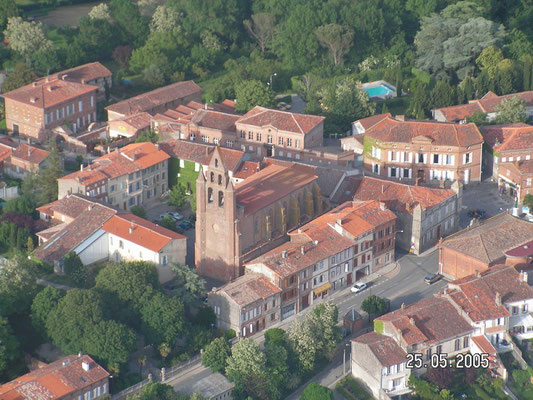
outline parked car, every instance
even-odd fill
[[[184,217],[180,213],[176,212],[168,212],[168,215],[174,219],[174,220],[178,221],[183,219]]]
[[[358,282],[351,288],[351,292],[354,293],[358,293],[366,289],[367,288],[367,284],[362,282]]]
[[[184,230],[192,229],[193,225],[190,221],[186,220],[185,220],[179,224],[178,227]]]
[[[438,274],[430,273],[432,274],[428,274],[424,279],[424,282],[428,284],[432,284],[440,280],[441,276]]]

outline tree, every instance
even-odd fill
[[[50,153],[48,157],[48,166],[40,171],[38,180],[40,193],[38,199],[38,204],[46,204],[58,199],[58,188],[57,179],[64,175],[64,170],[62,160],[59,154],[55,138],[50,138],[48,145],[48,149]]]
[[[132,50],[131,46],[125,45],[123,46],[118,46],[113,50],[112,57],[115,62],[122,68],[127,70],[128,69],[129,59],[131,58]]]
[[[466,118],[466,122],[470,123],[474,123],[479,126],[489,124],[488,117],[487,119],[487,114],[482,112],[483,111],[476,110],[471,116],[467,117]]]
[[[522,203],[524,206],[530,208],[530,210],[533,210],[533,195],[531,194],[526,194]]]
[[[37,290],[36,277],[36,267],[33,261],[29,260],[24,255],[16,255],[15,257],[7,261],[7,263],[0,268],[0,316],[9,316],[15,314],[21,314],[28,311],[30,307]]]
[[[124,42],[129,43],[135,48],[141,46],[145,40],[148,34],[148,22],[140,15],[138,7],[135,4],[128,0],[112,0],[109,4],[109,10],[110,8],[112,18],[116,21],[116,23],[123,33],[124,37]]]
[[[35,211],[36,206],[33,200],[29,196],[23,195],[19,197],[14,199],[12,199],[7,201],[3,207],[3,213],[6,214],[10,212],[15,212],[26,215],[32,215]]]
[[[47,286],[37,294],[33,300],[31,307],[31,320],[34,327],[42,336],[46,338],[46,322],[49,315],[57,306],[58,303],[63,296],[63,293],[55,287]]]
[[[274,103],[275,95],[271,88],[267,85],[257,80],[251,80],[247,81],[244,81],[235,87],[236,98],[237,102],[236,106],[236,110],[240,112],[246,112],[256,106],[272,107]]]
[[[454,105],[454,92],[452,87],[446,82],[442,81],[438,81],[430,92],[429,96],[429,100],[431,109],[439,108]]]
[[[158,348],[160,354],[163,360],[163,364],[165,364],[166,359],[171,352],[171,347],[166,343],[161,343]]]
[[[111,21],[111,15],[109,7],[106,3],[100,3],[92,8],[87,16],[91,19],[103,19],[109,21]]]
[[[454,371],[450,368],[428,368],[427,373],[427,378],[429,381],[437,386],[441,389],[449,389],[452,384],[455,381],[454,376]]]
[[[28,238],[26,244],[26,248],[28,252],[28,253],[32,253],[35,247],[34,241],[33,240],[31,236],[28,236]]]
[[[524,100],[519,96],[512,96],[514,97],[507,98],[502,101],[501,104],[495,107],[495,111],[497,114],[495,121],[498,124],[508,124],[521,122],[525,122],[527,119],[526,104]]]
[[[156,87],[163,86],[166,81],[166,76],[164,70],[160,66],[155,63],[151,63],[148,67],[144,69],[142,73],[144,82],[151,86]]]
[[[375,295],[370,295],[363,301],[361,306],[362,310],[368,313],[370,319],[370,315],[379,316],[385,314],[389,309],[389,304],[387,300],[379,297]]]
[[[185,324],[184,307],[179,297],[169,297],[162,293],[158,292],[141,308],[141,330],[145,336],[146,341],[151,344],[158,345],[164,342],[174,346],[179,336],[183,332]]]
[[[344,57],[349,50],[353,43],[353,38],[354,34],[353,30],[349,27],[336,24],[327,24],[319,27],[316,32],[316,35],[319,42],[323,47],[327,48],[333,60],[335,66],[336,66],[342,63]]]
[[[275,399],[279,398],[279,392],[275,386],[270,383],[266,367],[266,356],[260,349],[258,344],[254,341],[250,339],[242,339],[234,345],[231,352],[231,356],[227,359],[226,374],[229,380],[235,383],[235,391],[239,394],[247,394],[255,399]]]
[[[181,29],[179,22],[182,17],[182,15],[176,8],[164,5],[159,5],[155,10],[150,25],[150,30],[153,32],[171,32],[175,34],[179,33]]]
[[[130,209],[131,213],[141,218],[147,219],[146,218],[146,210],[141,206],[139,206],[135,205],[137,206],[132,206]]]
[[[4,375],[11,370],[11,364],[20,359],[19,344],[9,324],[7,319],[0,317],[0,376]]]
[[[142,377],[142,368],[146,365],[147,359],[146,355],[141,355],[137,360],[137,362],[139,366],[139,373]]]
[[[197,274],[195,270],[185,265],[176,264],[172,264],[171,268],[175,276],[173,283],[177,286],[174,290],[177,296],[187,305],[189,305],[202,299],[206,294],[206,282],[202,277]]]
[[[124,325],[112,320],[103,320],[97,324],[88,328],[88,331],[83,342],[81,342],[82,350],[93,356],[108,366],[125,364],[129,359],[131,353],[135,350],[136,344],[136,336],[133,330]]]
[[[69,252],[65,257],[63,263],[64,272],[66,276],[70,278],[73,283],[79,287],[85,285],[88,276],[87,269],[83,264],[81,260],[78,255],[74,252]]]
[[[265,344],[266,344],[270,343],[278,345],[285,345],[286,343],[285,331],[283,329],[279,328],[271,328],[264,332]]]
[[[171,190],[169,194],[169,199],[168,204],[177,207],[175,208],[180,208],[184,206],[185,206],[187,199],[185,186],[179,183],[175,185],[174,185]]]
[[[0,33],[6,28],[9,18],[14,17],[18,15],[18,11],[15,0],[0,0]]]
[[[252,15],[250,20],[245,20],[243,24],[249,34],[258,44],[262,52],[264,52],[266,46],[272,37],[274,31],[275,23],[275,18],[272,14],[266,13],[258,13]]]
[[[30,83],[34,80],[34,75],[31,70],[27,67],[25,63],[19,62],[14,67],[12,72],[8,72],[2,86],[2,90],[6,93],[13,90]]]
[[[206,367],[210,368],[213,373],[218,372],[224,373],[226,368],[227,360],[231,354],[231,348],[227,340],[223,337],[218,337],[220,338],[215,338],[212,342],[205,346],[204,352],[202,354],[202,364]]]
[[[151,129],[147,129],[139,134],[135,141],[137,143],[141,143],[148,142],[157,143],[160,139],[160,138],[157,132]]]
[[[333,394],[332,390],[319,384],[315,382],[308,384],[302,393],[300,400],[333,400]]]
[[[307,372],[312,371],[315,365],[318,355],[319,340],[316,336],[312,325],[308,321],[307,316],[303,321],[297,320],[293,323],[287,332],[287,341],[291,350],[294,354],[300,371]]]
[[[172,386],[157,382],[151,382],[143,387],[138,395],[132,397],[136,400],[180,400],[178,396],[174,391]]]
[[[504,59],[503,53],[501,49],[495,46],[489,46],[483,50],[479,56],[476,61],[481,70],[486,70],[490,78],[493,79],[496,73],[497,68],[499,63]]]
[[[427,84],[419,84],[414,88],[414,93],[409,102],[409,106],[407,112],[407,114],[417,119],[425,119],[430,107],[430,101],[429,97],[427,93]]]
[[[173,231],[178,232],[179,230],[177,227],[176,222],[174,219],[167,215],[168,216],[164,216],[161,220],[159,220],[158,224],[163,227],[169,229]]]
[[[280,390],[286,387],[289,375],[288,356],[288,351],[283,345],[270,342],[265,344],[266,366],[272,384]]]
[[[20,17],[12,17],[8,19],[7,26],[4,32],[5,37],[9,40],[10,48],[19,54],[28,61],[32,60],[32,56],[39,51],[53,51],[54,48],[51,40],[47,39],[43,30],[42,24],[34,21],[31,22],[25,21]]]
[[[329,358],[333,355],[342,336],[340,329],[336,326],[338,321],[338,310],[337,306],[330,302],[317,305],[309,316],[309,322],[313,328],[314,333],[317,340],[317,355],[320,357]]]

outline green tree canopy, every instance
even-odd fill
[[[12,72],[8,72],[5,80],[2,86],[3,92],[8,92],[16,89],[32,82],[34,78],[34,75],[24,62],[18,62],[14,67]]]
[[[33,261],[29,260],[24,255],[17,255],[0,268],[0,316],[8,316],[19,313],[25,313],[30,307],[37,290],[36,277],[36,267]]]
[[[508,124],[521,122],[525,122],[527,119],[526,106],[525,101],[518,96],[512,96],[514,97],[507,98],[502,101],[501,104],[494,108],[497,115],[495,121],[498,124]]]
[[[257,80],[248,80],[250,81],[245,81],[239,84],[235,87],[236,98],[237,102],[236,107],[237,111],[246,112],[256,106],[272,107],[274,103],[275,94],[269,86]]]
[[[18,15],[18,11],[15,0],[0,0],[0,33],[6,28],[7,24],[9,18],[14,17]]]
[[[201,299],[206,296],[205,280],[197,274],[195,270],[185,265],[173,264],[170,266],[176,277],[172,280],[176,285],[175,293],[187,306]]]
[[[49,315],[57,306],[64,294],[58,289],[54,287],[47,286],[37,294],[33,300],[31,307],[31,319],[33,327],[44,337],[46,337],[46,322]]]
[[[6,213],[14,211],[18,213],[28,215],[32,215],[35,211],[36,205],[32,198],[28,196],[23,195],[14,199],[8,200],[3,207],[3,213]]]
[[[354,34],[353,29],[347,26],[343,26],[338,24],[328,24],[319,27],[316,31],[316,35],[320,45],[328,49],[330,55],[333,60],[334,65],[336,66],[343,63],[344,57],[348,52],[353,43],[353,38]]]
[[[64,176],[64,171],[62,159],[57,148],[57,144],[54,137],[49,140],[48,149],[50,153],[48,157],[48,165],[39,172],[37,181],[39,188],[38,201],[36,202],[40,205],[49,203],[58,199],[58,188],[57,179]]]
[[[308,384],[302,393],[300,400],[333,400],[333,394],[332,390],[319,384],[315,382]]]
[[[19,344],[9,324],[7,319],[0,317],[0,377],[5,376],[9,372],[11,368],[11,364],[20,359],[21,355],[19,351]]]
[[[53,51],[54,47],[52,42],[48,39],[47,39],[43,29],[42,23],[33,21],[31,22],[25,21],[20,17],[14,16],[9,18],[4,33],[5,37],[9,40],[10,48],[19,54],[28,61],[32,60],[32,56],[40,51]]]
[[[169,199],[168,203],[178,208],[184,207],[187,201],[186,190],[186,189],[184,185],[178,183],[178,184],[174,185],[171,190],[169,195]]]
[[[131,213],[141,218],[147,219],[146,218],[146,209],[141,206],[135,205],[130,208]]]
[[[489,124],[489,122],[487,118],[487,114],[482,112],[482,111],[477,110],[470,116],[466,118],[466,122],[470,123],[474,123],[478,126]]]
[[[202,355],[202,364],[207,367],[211,369],[212,372],[219,372],[224,373],[226,368],[227,360],[231,354],[231,348],[225,337],[220,337],[215,339],[205,347],[204,351]]]
[[[87,268],[83,264],[81,260],[78,255],[74,252],[70,252],[65,256],[63,265],[66,276],[70,278],[75,285],[79,287],[83,287],[86,283],[87,277],[88,277]]]
[[[158,345],[164,342],[174,346],[180,334],[182,334],[184,329],[185,321],[183,304],[178,297],[169,297],[162,293],[158,292],[141,308],[141,320],[142,318],[141,330],[145,336],[147,342],[151,344]]]
[[[387,312],[389,308],[389,304],[387,300],[379,297],[375,295],[370,295],[363,301],[361,306],[362,310],[366,312],[370,315],[378,316],[382,315]]]

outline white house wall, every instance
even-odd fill
[[[102,230],[98,230],[90,236],[74,249],[74,250],[84,265],[88,265],[108,258],[109,251],[108,246],[108,234]]]

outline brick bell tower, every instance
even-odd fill
[[[207,170],[201,170],[196,182],[197,209],[195,255],[195,261],[197,272],[201,275],[225,282],[229,282],[239,276],[239,237],[236,206],[236,194],[230,177],[220,155],[219,149],[217,146],[212,154]]]

